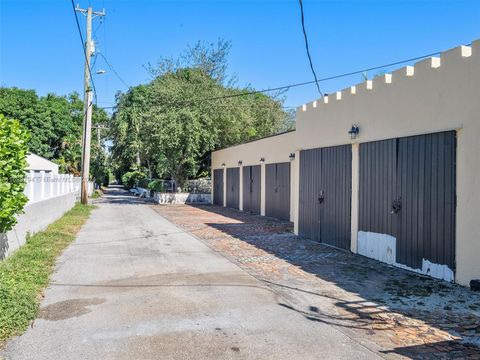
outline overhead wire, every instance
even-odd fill
[[[99,51],[97,51],[97,56],[100,55],[103,59],[107,65],[112,71],[115,75],[126,88],[129,89],[130,87],[123,79],[118,73],[115,69],[110,63],[104,55]]]
[[[171,103],[174,105],[190,105],[199,102],[219,100],[236,97],[245,96],[282,90],[288,90],[292,88],[304,86],[327,81],[360,74],[371,71],[377,70],[415,61],[441,54],[441,51],[435,52],[416,57],[394,62],[372,67],[362,69],[318,79],[317,80],[301,82],[277,87],[251,91],[247,91],[235,94],[214,97],[186,100],[181,102]],[[104,109],[112,109],[116,106],[104,107]]]
[[[316,73],[313,64],[310,52],[307,34],[306,32],[305,25],[304,13],[303,4],[302,0],[299,0],[300,9],[301,17],[302,32],[303,32],[304,39],[306,51],[311,71],[314,77],[316,86],[320,96],[324,96],[320,88]]]

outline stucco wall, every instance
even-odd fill
[[[269,163],[288,162],[290,153],[295,151],[296,147],[296,131],[291,131],[282,134],[269,137],[220,150],[212,152],[212,168],[217,169],[222,167],[222,163],[225,163],[225,167],[238,167],[238,161],[241,160],[243,166],[256,165],[260,165],[260,158],[265,158],[265,163]]]
[[[480,223],[477,209],[480,201],[480,41],[476,40],[469,46],[462,46],[443,52],[439,57],[422,60],[413,66],[405,67],[306,104],[297,109],[296,128],[294,132],[218,151],[212,154],[212,168],[220,168],[223,162],[228,167],[237,166],[238,160],[242,160],[244,165],[258,164],[260,157],[264,157],[267,163],[287,161],[290,153],[295,151],[296,157],[292,164],[292,218],[297,233],[298,207],[299,150],[352,143],[352,233],[351,250],[357,253],[358,215],[358,187],[359,167],[358,144],[364,142],[450,130],[457,130],[457,165],[456,254],[456,282],[467,286],[471,279],[480,278]],[[355,140],[351,140],[347,132],[353,124],[359,124],[360,132]]]
[[[44,230],[47,226],[60,218],[65,213],[73,207],[77,199],[77,195],[74,191],[67,194],[32,203],[27,204],[24,209],[24,214],[19,215],[17,219],[18,221],[14,228],[5,234],[0,234],[0,260],[8,256],[14,251],[20,247],[25,243],[28,234],[32,234]]]
[[[382,76],[355,86],[353,95],[351,88],[329,95],[328,100],[322,99],[307,104],[297,109],[297,145],[299,149],[304,149],[377,140],[449,130],[457,130],[457,200],[456,223],[456,281],[465,285],[473,278],[480,278],[480,262],[477,257],[480,252],[480,225],[477,207],[480,202],[480,137],[480,41],[474,41],[470,47],[461,46],[442,53],[440,57],[421,61],[410,67],[404,67],[394,72],[389,76]],[[358,156],[353,156],[352,221],[352,250],[356,251],[356,237],[358,226],[358,184]],[[360,125],[360,135],[351,142],[347,133],[354,122]],[[293,219],[298,219],[298,211]],[[298,185],[294,192],[298,194]]]
[[[243,166],[257,165],[261,165],[261,214],[265,216],[265,168],[266,164],[285,162],[290,162],[290,153],[294,153],[297,146],[296,131],[291,131],[285,133],[269,137],[243,144],[212,152],[212,179],[214,169],[234,167],[239,167],[238,162],[242,160],[242,165],[240,168],[240,209],[243,209]],[[290,220],[293,221],[295,214],[295,195],[294,190],[296,187],[296,172],[297,160],[291,162],[291,171]],[[224,172],[224,194],[226,189],[226,169]],[[261,164],[260,159],[265,158],[265,162]]]

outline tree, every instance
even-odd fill
[[[175,179],[180,187],[185,179],[204,175],[209,172],[209,157],[212,150],[254,139],[291,129],[293,125],[290,114],[283,110],[280,94],[273,98],[264,94],[242,95],[246,92],[251,92],[251,88],[237,88],[232,86],[232,79],[228,80],[226,75],[227,63],[226,58],[231,44],[220,40],[216,46],[199,43],[185,52],[177,59],[162,59],[155,68],[149,67],[150,74],[155,77],[150,83],[130,88],[128,92],[117,96],[117,106],[110,123],[110,134],[113,141],[112,155],[116,165],[117,178],[134,167],[143,166],[149,169],[150,176]],[[205,101],[204,99],[214,97],[223,98],[215,101]]]
[[[9,230],[15,225],[16,221],[15,215],[21,213],[28,199],[23,193],[25,182],[26,156],[28,148],[27,143],[29,136],[28,132],[17,120],[6,118],[0,114],[0,234]]]
[[[222,39],[218,39],[216,44],[199,41],[192,47],[188,46],[186,50],[182,52],[178,58],[164,57],[159,60],[155,66],[148,64],[146,68],[148,72],[154,79],[170,73],[174,73],[180,69],[190,68],[199,69],[203,71],[215,81],[226,86],[232,86],[236,81],[236,76],[229,78],[227,76],[228,63],[227,58],[231,48],[231,42]]]
[[[34,90],[26,90],[15,88],[0,88],[0,113],[9,118],[15,118],[30,131],[31,135],[28,145],[30,151],[58,163],[62,171],[79,175],[81,156],[81,152],[83,113],[83,102],[77,93],[73,93],[67,96],[58,96],[54,94],[49,94],[43,97],[38,97]],[[107,123],[108,115],[105,111],[93,106],[93,124]],[[92,138],[92,159],[99,150],[96,141],[96,137]]]

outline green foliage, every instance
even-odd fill
[[[138,170],[134,170],[123,174],[122,179],[122,184],[128,189],[135,188],[133,187],[139,186],[140,182],[147,180],[147,175],[143,172]]]
[[[4,261],[0,262],[0,347],[5,340],[11,336],[20,335],[37,315],[41,291],[48,285],[50,275],[54,267],[56,258],[69,243],[74,240],[76,234],[87,219],[93,207],[79,204],[67,213],[59,220],[49,226],[45,231],[38,233],[27,239],[27,243]]]
[[[0,91],[0,113],[9,118],[15,118],[30,131],[31,135],[29,142],[29,151],[53,161],[59,164],[62,171],[78,175],[79,174],[81,158],[82,128],[84,109],[84,104],[77,93],[73,93],[67,96],[58,96],[53,93],[40,98],[33,90],[26,90],[15,88],[8,88],[2,87]],[[94,125],[107,123],[108,116],[106,112],[94,105],[92,119]],[[96,158],[97,153],[101,150],[97,143],[97,136],[92,136],[92,159]]]
[[[117,108],[110,122],[110,135],[114,144],[112,152],[117,178],[129,170],[132,166],[144,166],[148,169],[150,177],[155,177],[175,180],[178,187],[182,187],[187,178],[196,178],[209,173],[210,153],[213,150],[266,136],[291,129],[293,125],[291,114],[285,112],[282,107],[282,100],[278,97],[272,97],[262,94],[242,96],[237,95],[254,89],[248,88],[237,88],[232,85],[234,81],[226,78],[227,58],[230,42],[219,41],[216,46],[199,43],[176,59],[162,59],[156,67],[150,66],[150,74],[155,77],[150,83],[131,88],[127,93],[117,95]],[[228,97],[217,101],[204,101],[200,99],[226,96]]]
[[[110,169],[108,161],[109,159],[107,155],[104,151],[98,150],[96,156],[92,159],[91,164],[91,169],[90,171],[95,182],[97,184],[100,186],[108,186],[110,179],[110,172],[109,174]]]
[[[28,149],[27,142],[29,138],[28,131],[16,120],[6,118],[0,114],[0,234],[9,230],[15,225],[16,221],[15,215],[21,213],[25,204],[28,200],[23,193],[25,182],[26,157]]]
[[[100,189],[95,189],[95,190],[92,195],[92,198],[95,199],[101,198],[103,195],[103,191]]]
[[[164,180],[156,179],[150,182],[149,181],[147,188],[156,192],[162,192],[160,193],[167,192],[167,185]]]

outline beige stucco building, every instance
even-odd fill
[[[228,205],[227,198],[238,197],[238,208],[242,211],[246,191],[252,192],[252,185],[256,180],[245,177],[245,169],[250,166],[260,166],[260,213],[268,216],[270,193],[284,191],[285,197],[279,206],[287,206],[297,235],[318,234],[321,242],[329,243],[328,236],[345,238],[345,221],[348,220],[348,250],[410,270],[466,285],[473,279],[480,279],[480,218],[477,211],[480,201],[480,42],[476,40],[469,46],[460,46],[444,52],[439,57],[429,58],[308,103],[296,109],[296,130],[213,152],[212,157],[212,172],[223,193],[218,197],[219,187],[214,185],[214,198],[224,206]],[[290,164],[289,191],[268,178],[276,171],[270,164]],[[235,190],[226,172],[217,170],[238,168],[238,174],[231,170],[232,178],[238,176]],[[359,133],[353,140],[348,132],[354,123],[358,125]],[[372,189],[372,181],[377,181],[377,189]],[[337,214],[329,217],[329,209]],[[324,194],[323,186],[331,190]],[[394,149],[387,154],[383,149]]]

